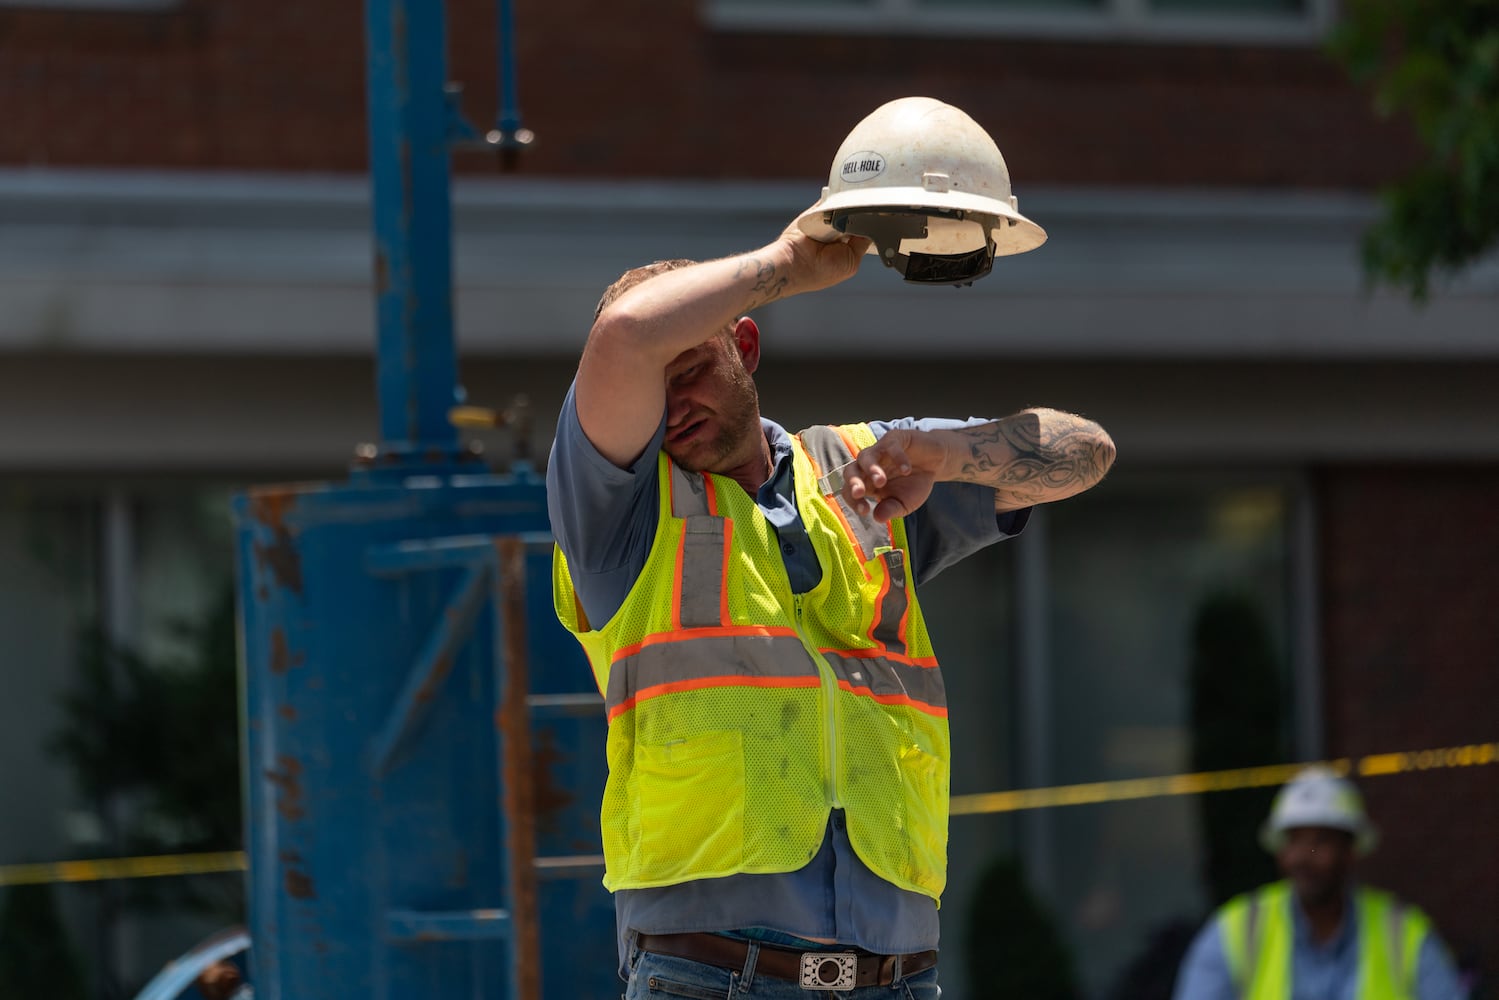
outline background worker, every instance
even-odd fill
[[[732,995],[890,997],[892,984],[918,998],[936,998],[937,902],[945,880],[948,778],[947,701],[918,603],[918,588],[945,566],[1022,529],[1030,505],[1063,499],[1097,484],[1114,460],[1111,438],[1090,420],[1049,409],[1029,409],[999,420],[908,419],[807,429],[794,436],[761,415],[753,377],[761,358],[761,331],[748,313],[765,303],[833,286],[855,274],[869,241],[815,241],[793,224],[773,243],[748,253],[709,262],[664,261],[628,272],[605,293],[562,412],[548,470],[549,505],[559,552],[554,579],[558,616],[586,647],[609,713],[609,773],[601,817],[608,888],[614,892],[627,997]]]
[[[1448,953],[1424,913],[1390,895],[1354,882],[1354,857],[1367,853],[1375,843],[1375,832],[1353,783],[1318,765],[1303,770],[1278,793],[1260,836],[1286,878],[1226,902],[1199,933],[1184,957],[1173,1000],[1460,1000],[1465,995]]]

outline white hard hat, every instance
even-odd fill
[[[801,231],[827,243],[849,234],[871,238],[870,250],[910,281],[938,284],[967,284],[989,272],[994,256],[1030,251],[1047,240],[1043,229],[1019,213],[1006,164],[992,137],[962,110],[929,97],[906,97],[882,105],[857,124],[836,153],[822,197],[796,220]]]
[[[1270,815],[1262,826],[1260,840],[1266,850],[1274,853],[1283,845],[1286,830],[1301,827],[1322,827],[1346,831],[1355,837],[1355,851],[1362,856],[1372,850],[1376,840],[1376,831],[1366,815],[1362,797],[1353,784],[1325,766],[1314,765],[1298,773],[1277,793]]]

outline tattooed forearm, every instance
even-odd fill
[[[1045,409],[1032,409],[994,422],[960,430],[966,448],[956,478],[988,486],[996,490],[996,508],[1013,509],[1060,499],[1083,492],[1101,480],[1115,460],[1115,447],[1109,435],[1095,422],[1067,413]]]
[[[758,255],[748,255],[739,259],[734,277],[738,279],[752,274],[755,280],[750,290],[752,297],[745,309],[753,309],[780,298],[785,290],[789,280],[786,275],[781,274],[773,261]]]

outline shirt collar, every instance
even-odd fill
[[[1351,944],[1357,933],[1358,912],[1356,902],[1356,893],[1351,887],[1345,897],[1343,919],[1337,935],[1329,942],[1319,945],[1312,940],[1309,923],[1302,910],[1299,900],[1292,894],[1292,906],[1293,932],[1296,943],[1299,947],[1334,953],[1340,952]]]
[[[770,475],[759,491],[759,499],[770,503],[778,495],[784,498],[794,506],[794,480],[793,445],[791,435],[775,422],[761,417],[762,429],[771,451],[772,467]]]
[[[782,462],[789,460],[792,454],[793,446],[791,435],[780,425],[769,419],[761,417],[762,430],[770,447],[773,469],[780,466]]]

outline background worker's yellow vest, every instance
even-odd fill
[[[1237,995],[1243,1000],[1290,1000],[1292,993],[1293,892],[1288,882],[1280,881],[1236,897],[1224,905],[1220,918],[1221,941]],[[1431,926],[1422,911],[1402,905],[1386,892],[1360,887],[1354,893],[1358,940],[1357,984],[1354,995],[1360,1000],[1416,1000],[1415,982],[1420,948]]]
[[[609,890],[660,886],[739,873],[782,873],[803,867],[819,851],[831,807],[846,809],[848,835],[857,854],[873,871],[897,886],[938,898],[945,882],[950,752],[943,684],[912,587],[904,523],[878,524],[838,498],[836,468],[876,439],[868,425],[810,428],[795,436],[796,503],[823,570],[820,584],[805,595],[793,595],[773,527],[733,479],[678,470],[662,453],[657,463],[661,513],[647,563],[623,605],[609,622],[593,628],[581,611],[561,550],[554,557],[554,601],[559,618],[584,646],[608,710],[608,776],[600,815]]]

